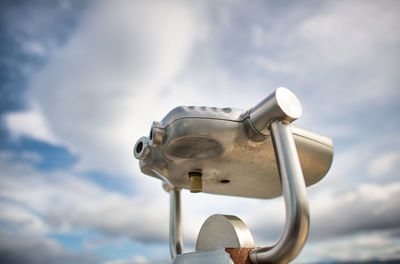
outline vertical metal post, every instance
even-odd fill
[[[288,263],[296,257],[304,246],[308,235],[309,225],[309,210],[304,179],[292,134],[289,125],[281,121],[271,122],[270,129],[280,176],[282,188],[286,209],[286,221],[283,233],[275,246],[255,249],[249,253],[250,258],[253,263]]]
[[[170,195],[170,225],[169,236],[170,250],[171,258],[174,259],[176,255],[182,254],[183,250],[182,228],[181,217],[181,202],[180,189],[172,187],[169,191]]]

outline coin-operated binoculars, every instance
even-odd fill
[[[330,139],[312,132],[290,125],[302,115],[302,107],[296,96],[286,88],[280,87],[257,105],[247,110],[228,108],[181,106],[174,109],[160,122],[153,122],[149,137],[143,137],[138,140],[134,148],[134,156],[140,160],[139,164],[143,173],[161,179],[164,187],[170,194],[170,247],[173,263],[288,263],[298,255],[307,239],[309,227],[309,212],[306,194],[306,187],[319,181],[329,170],[333,156],[333,145]],[[272,198],[283,195],[286,208],[286,220],[283,233],[275,245],[264,247],[255,247],[252,236],[245,224],[237,216],[223,215],[214,215],[208,218],[203,225],[198,236],[195,252],[183,253],[183,246],[181,228],[181,214],[180,191],[184,188],[194,192],[200,192],[258,198]]]

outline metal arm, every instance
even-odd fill
[[[169,191],[170,195],[170,231],[169,238],[171,258],[174,259],[176,255],[182,254],[183,250],[182,228],[181,227],[181,204],[180,189],[172,187]]]
[[[286,209],[286,220],[284,230],[279,240],[274,246],[254,249],[249,254],[250,260],[254,263],[288,263],[292,260],[299,254],[305,243],[308,235],[309,227],[309,211],[305,183],[296,148],[290,128],[289,123],[301,116],[301,106],[294,94],[284,88],[278,88],[278,90],[253,109],[250,115],[250,120],[258,126],[256,126],[260,133],[265,132],[267,128],[271,134],[274,147],[275,155],[278,167]]]
[[[284,230],[282,235],[278,242],[272,247],[259,248],[250,252],[249,257],[253,263],[288,263],[298,255],[306,241],[308,235],[309,225],[309,212],[304,180],[297,153],[292,134],[289,126],[280,121],[276,121],[271,124],[270,128],[280,175],[281,179],[283,193],[286,209],[286,221]]]

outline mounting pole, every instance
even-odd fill
[[[181,196],[180,194],[181,190],[173,187],[169,190],[170,198],[170,225],[169,238],[170,250],[171,258],[174,259],[176,255],[182,254],[183,250],[182,228],[181,217]]]

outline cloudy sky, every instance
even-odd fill
[[[257,103],[279,86],[290,88],[302,102],[304,114],[295,124],[332,138],[335,146],[334,162],[327,176],[319,183],[307,189],[311,213],[311,229],[308,242],[296,262],[301,263],[355,260],[359,261],[400,259],[400,73],[400,1],[394,1],[149,1],[7,1],[0,1],[0,263],[101,263],[105,264],[168,263],[168,197],[157,180],[142,174],[132,152],[136,139],[148,134],[152,121],[160,121],[173,107],[181,105],[203,105],[246,109]],[[213,213],[234,214],[244,220],[252,232],[257,246],[268,246],[279,237],[285,219],[283,199],[262,200],[183,192],[184,236],[186,251],[192,251],[198,231],[205,219]]]

